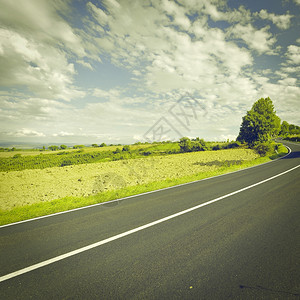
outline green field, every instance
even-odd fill
[[[42,169],[56,167],[63,167],[73,165],[86,164],[112,161],[133,159],[154,156],[160,156],[179,153],[181,152],[179,144],[176,142],[172,143],[167,143],[131,145],[128,150],[124,151],[123,146],[93,147],[86,147],[79,150],[77,149],[70,149],[54,151],[21,150],[5,152],[0,152],[0,171],[20,171],[28,169]],[[219,148],[217,149],[223,149],[229,146],[230,148],[230,143],[217,143],[210,142],[206,144],[209,150],[218,144]]]
[[[48,214],[128,196],[213,176],[244,168],[264,162],[269,161],[270,157],[261,157],[254,151],[250,149],[228,149],[216,151],[205,151],[158,156],[160,155],[133,159],[102,162],[41,169],[28,169],[20,171],[10,171],[0,172],[1,197],[0,202],[0,224],[4,224]],[[278,156],[287,152],[285,147],[280,147]],[[161,146],[155,146],[157,151],[162,151]]]

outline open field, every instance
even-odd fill
[[[258,164],[272,160],[268,157],[260,157],[255,151],[248,149],[227,149],[227,150],[196,152],[116,161],[60,167],[49,168],[40,170],[29,170],[5,172],[0,172],[0,185],[1,189],[0,202],[0,225],[44,215],[111,200],[171,186],[222,174]],[[281,145],[277,155],[272,154],[272,159],[284,155],[288,150]]]
[[[200,152],[171,155],[163,157],[153,157],[122,161],[116,161],[72,166],[49,168],[41,170],[30,170],[6,172],[0,172],[0,184],[1,188],[0,209],[6,210],[15,207],[44,201],[48,201],[69,196],[82,197],[124,187],[165,180],[210,171],[214,171],[226,165],[240,164],[244,161],[249,161],[259,157],[254,151],[247,149],[234,149],[227,150]]]
[[[22,156],[36,156],[42,154],[40,153],[47,155],[56,155],[63,152],[68,153],[72,153],[80,151],[78,149],[66,148],[68,149],[54,151],[48,150],[45,151],[37,149],[31,149],[25,150],[21,149],[17,149],[14,151],[6,151],[0,152],[0,159],[3,158],[8,158],[12,157],[17,154],[19,154]],[[85,153],[97,152],[110,151],[114,151],[118,148],[122,149],[123,146],[108,146],[104,147],[85,147],[80,150]],[[146,144],[142,144],[144,145],[135,145],[129,146],[134,150],[149,147],[153,145]]]
[[[81,197],[103,192],[109,190],[135,185],[176,178],[208,171],[214,171],[226,165],[240,164],[244,161],[249,161],[259,157],[254,151],[247,149],[233,149],[229,150],[198,152],[172,155],[161,157],[153,157],[130,160],[77,165],[73,166],[59,167],[49,168],[41,170],[29,170],[6,172],[0,172],[0,179],[1,192],[0,201],[0,208],[6,210],[15,207],[44,201],[48,201],[69,196]]]
[[[28,169],[42,169],[54,167],[61,167],[73,165],[96,163],[102,162],[122,160],[132,159],[153,156],[161,156],[171,154],[180,153],[181,151],[179,144],[175,142],[176,143],[150,144],[136,145],[126,146],[125,149],[121,146],[116,146],[96,148],[91,147],[80,149],[71,149],[65,150],[40,152],[32,151],[20,151],[4,152],[0,153],[0,171],[20,171]],[[229,143],[221,143],[218,149],[225,147]],[[215,143],[208,143],[208,148],[212,148]],[[10,155],[14,152],[13,156]]]

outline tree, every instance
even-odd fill
[[[65,150],[63,149],[67,149],[67,146],[65,145],[60,145],[60,149]]]
[[[289,123],[285,121],[283,121],[281,125],[281,128],[280,135],[285,136],[289,134]]]
[[[205,141],[203,140],[205,139],[200,139],[198,136],[197,138],[192,140],[192,151],[204,151],[208,150],[208,147]]]
[[[75,145],[74,144],[73,149],[81,149],[85,147],[84,145]]]
[[[261,142],[267,142],[271,138],[277,136],[280,130],[280,118],[276,114],[273,103],[269,97],[267,98],[262,98],[255,102],[252,107],[243,118],[239,134],[237,140],[241,142],[247,142],[251,146]]]
[[[107,145],[105,143],[101,143],[99,147],[106,147]]]
[[[59,149],[59,147],[55,145],[52,145],[47,148],[51,150],[51,151],[55,151]]]
[[[182,153],[183,152],[191,152],[192,150],[192,144],[191,140],[187,137],[183,137],[179,140],[179,145]]]
[[[92,144],[92,147],[98,147],[98,145],[96,144]]]

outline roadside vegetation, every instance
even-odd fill
[[[281,136],[286,139],[299,138],[299,127],[280,120],[275,111],[271,100],[262,98],[255,102],[252,108],[243,118],[239,135],[236,141],[218,142],[207,142],[200,138],[193,138],[183,137],[177,142],[168,141],[149,143],[137,143],[133,145],[120,145],[92,144],[91,146],[75,145],[70,148],[65,145],[44,147],[38,150],[27,151],[20,151],[16,149],[0,148],[0,184],[1,188],[0,209],[0,225],[76,208],[138,194],[227,173],[266,162],[286,154],[287,150],[283,145],[274,141],[276,137]]]
[[[155,142],[151,144],[146,143],[137,145],[132,145],[104,147],[100,150],[93,147],[83,147],[79,150],[66,150],[51,152],[47,155],[44,155],[44,152],[34,155],[26,155],[26,152],[22,153],[16,153],[12,156],[7,157],[5,153],[0,153],[0,172],[7,171],[20,171],[28,169],[42,169],[54,167],[63,167],[72,165],[96,163],[102,162],[122,160],[133,159],[145,157],[162,156],[179,153],[218,150],[236,148],[242,145],[238,142],[224,142],[222,143],[206,142],[202,139],[197,138],[192,140],[186,137],[182,137],[179,142],[169,142],[159,143]]]

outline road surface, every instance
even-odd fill
[[[237,172],[119,201],[0,228],[1,261],[0,270],[0,299],[300,299],[300,280],[299,254],[300,146],[286,142],[293,152],[285,158]]]

